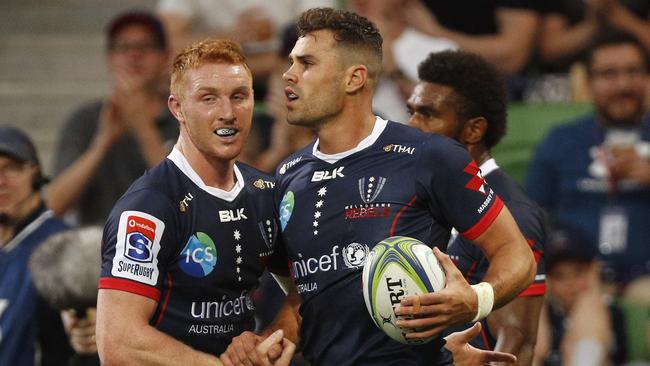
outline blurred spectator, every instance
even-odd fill
[[[557,127],[548,134],[538,147],[529,168],[526,184],[530,196],[549,212],[552,220],[569,224],[587,233],[587,243],[600,251],[606,261],[609,281],[625,282],[650,271],[650,227],[648,220],[650,213],[650,119],[644,117],[645,86],[648,78],[647,60],[643,48],[634,37],[619,33],[605,33],[598,38],[588,52],[586,60],[589,87],[594,100],[595,115],[583,117],[572,123]]]
[[[46,191],[46,202],[56,215],[63,215],[75,207],[76,221],[81,224],[103,224],[115,202],[144,170],[155,165],[164,159],[178,135],[178,126],[166,107],[167,90],[161,88],[168,65],[167,42],[162,24],[152,15],[142,12],[127,12],[115,17],[107,29],[107,50],[106,63],[112,83],[110,95],[103,100],[86,103],[77,109],[68,120],[61,132],[55,163],[55,178]]]
[[[336,5],[336,0],[281,0],[275,1],[253,0],[158,0],[157,11],[169,34],[174,54],[193,41],[209,37],[231,39],[243,45],[247,58],[247,63],[250,67],[257,85],[273,71],[280,40],[279,34],[287,26],[292,23],[297,15],[308,8],[320,6],[332,6]]]
[[[584,56],[586,49],[598,33],[609,28],[634,35],[650,51],[650,2],[633,0],[548,0],[540,2],[541,24],[538,52],[539,58],[538,67],[542,75],[536,84],[532,86],[527,99],[542,101],[574,101],[581,102],[589,100],[586,84],[586,75],[583,65],[579,62]]]
[[[429,35],[448,39],[458,44],[460,49],[478,54],[506,74],[514,74],[520,72],[526,65],[533,49],[539,21],[534,0],[472,0],[450,1],[428,0],[405,0],[401,10],[410,15],[407,19],[411,26]]]
[[[586,242],[578,231],[563,229],[553,233],[547,243],[547,277],[548,295],[540,321],[535,365],[556,366],[566,366],[583,365],[595,366],[611,364],[620,364],[624,361],[626,353],[626,344],[623,312],[606,297],[601,287],[599,264],[596,260],[597,251]]]
[[[32,283],[31,275],[28,269],[28,261],[31,254],[47,237],[68,228],[63,222],[53,217],[52,212],[47,210],[41,198],[40,189],[45,182],[34,145],[26,134],[17,128],[4,126],[0,128],[0,365],[23,366],[35,365],[37,344],[40,351],[40,365],[64,365],[72,353],[67,341],[58,312],[50,308],[37,293]]]
[[[383,39],[383,49],[382,74],[373,97],[373,110],[378,116],[398,122],[406,123],[409,117],[404,108],[406,102],[418,78],[417,71],[418,65],[431,53],[458,48],[455,43],[445,38],[430,36],[419,31],[409,25],[409,19],[417,18],[421,9],[408,5],[412,2],[408,0],[348,0],[347,5],[350,10],[366,17],[378,26]]]

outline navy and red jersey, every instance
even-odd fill
[[[373,132],[354,149],[333,156],[318,152],[318,140],[287,159],[277,170],[276,200],[282,233],[292,273],[302,300],[300,311],[302,317],[301,338],[304,356],[314,365],[428,365],[451,364],[450,354],[442,350],[440,340],[421,346],[407,346],[392,340],[374,325],[365,307],[361,287],[361,274],[366,255],[375,244],[389,236],[400,235],[413,237],[444,250],[449,239],[451,228],[456,227],[470,240],[482,234],[503,208],[502,201],[483,180],[478,167],[463,147],[451,139],[438,135],[429,135],[409,127],[377,118]]]
[[[151,325],[198,350],[216,355],[224,352],[233,337],[246,330],[254,330],[254,307],[250,296],[273,253],[278,230],[273,204],[273,180],[266,174],[240,163],[235,164],[236,186],[229,192],[205,185],[180,152],[174,149],[166,160],[136,181],[116,204],[105,226],[102,250],[102,273],[98,288],[126,291],[153,299],[159,303],[150,321]]]
[[[480,165],[482,173],[492,188],[504,202],[513,216],[519,228],[532,250],[537,264],[537,271],[534,282],[518,296],[520,297],[535,296],[543,296],[545,292],[545,276],[544,245],[546,241],[547,229],[543,212],[541,208],[527,197],[523,191],[512,178],[499,169],[493,158]],[[489,266],[489,261],[480,248],[458,235],[449,245],[447,252],[471,285],[480,283],[484,278]],[[472,344],[483,349],[493,349],[496,341],[485,321],[483,321],[483,334],[475,339]]]

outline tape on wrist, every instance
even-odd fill
[[[492,309],[494,304],[494,291],[492,287],[489,283],[485,282],[480,283],[475,285],[471,285],[472,289],[476,292],[478,300],[478,305],[477,314],[471,322],[475,322],[483,319],[488,316]]]

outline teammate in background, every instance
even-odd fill
[[[454,362],[458,365],[481,364],[504,355],[491,352],[480,352],[466,345],[455,348],[454,361],[440,338],[422,346],[409,346],[395,342],[375,326],[366,310],[360,288],[362,267],[370,246],[391,235],[411,236],[431,245],[447,273],[447,287],[439,292],[403,298],[397,314],[414,315],[415,319],[402,321],[401,327],[421,330],[408,335],[415,339],[438,334],[448,327],[484,318],[493,308],[502,306],[526,288],[534,276],[535,265],[532,253],[508,210],[480,176],[479,169],[462,146],[445,137],[429,135],[403,125],[378,118],[370,110],[373,91],[381,71],[382,55],[382,38],[374,24],[354,13],[319,7],[304,12],[297,23],[300,37],[290,55],[291,66],[285,74],[289,123],[309,127],[317,133],[318,140],[287,159],[279,168],[276,195],[282,232],[295,283],[284,308],[270,329],[282,328],[292,340],[297,341],[299,328],[303,356],[314,365],[447,365]],[[471,288],[448,256],[442,254],[454,226],[485,251],[491,263],[483,283]],[[236,348],[248,335],[244,334],[229,348],[229,354],[240,355],[246,352]]]
[[[497,145],[506,132],[506,91],[498,72],[478,55],[465,52],[446,51],[432,54],[418,67],[419,80],[407,103],[408,111],[411,116],[408,124],[423,131],[443,134],[463,144],[479,166],[484,177],[510,210],[522,233],[533,250],[538,265],[536,280],[515,299],[483,320],[483,332],[472,343],[477,347],[516,354],[519,365],[531,365],[540,312],[545,292],[543,250],[547,232],[542,209],[527,198],[520,187],[500,169],[490,154],[491,148]],[[471,285],[481,282],[489,266],[487,258],[479,248],[458,235],[450,244],[447,252]]]
[[[54,217],[52,212],[46,209],[41,197],[40,189],[45,182],[34,145],[24,132],[14,127],[2,126],[0,130],[0,365],[25,366],[35,365],[37,349],[40,349],[40,365],[65,365],[72,354],[58,311],[50,308],[38,294],[33,284],[28,264],[31,253],[43,243],[49,236],[67,229],[67,225]]]
[[[218,358],[235,335],[254,328],[254,311],[250,295],[274,251],[278,227],[274,218],[272,178],[248,166],[235,162],[250,131],[253,106],[252,76],[238,45],[230,41],[208,40],[189,46],[174,60],[168,106],[180,124],[180,136],[174,149],[163,162],[136,181],[115,206],[105,227],[102,250],[102,273],[99,285],[97,316],[97,340],[100,357],[105,365],[220,365]],[[280,330],[253,350],[259,365],[288,365],[295,346],[283,337]],[[268,346],[280,344],[281,353],[269,360],[267,354]]]

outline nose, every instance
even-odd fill
[[[282,79],[286,82],[293,84],[295,84],[297,79],[293,71],[294,65],[291,65],[287,71],[282,75]]]
[[[232,103],[229,98],[224,98],[220,104],[218,111],[218,121],[226,123],[234,123],[235,119],[235,116],[233,108]]]

